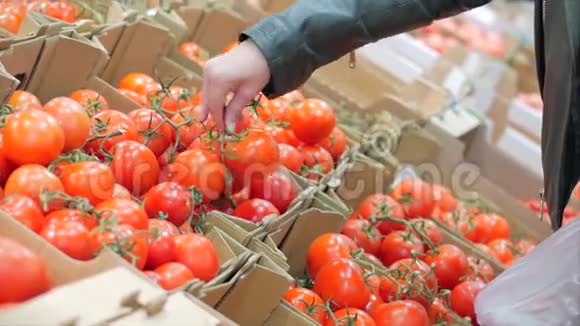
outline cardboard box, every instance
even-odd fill
[[[474,196],[475,192],[479,193],[480,198],[494,204],[502,215],[507,218],[511,225],[514,237],[527,236],[537,240],[543,240],[551,234],[551,229],[547,224],[539,221],[535,215],[520,204],[520,199],[535,198],[541,186],[542,181],[487,141],[486,131],[483,127],[470,135],[462,142],[447,135],[436,127],[427,125],[426,128],[445,145],[438,156],[420,166],[418,170],[429,171],[430,176],[437,182],[449,186],[454,193],[469,196]]]
[[[114,321],[109,324],[113,326],[148,325],[155,325],[168,326],[186,323],[193,326],[235,326],[237,324],[220,314],[189,294],[180,291],[169,296],[163,306],[156,311],[152,311],[145,309],[141,309],[132,314]]]
[[[126,74],[134,72],[139,72],[147,74],[166,84],[171,82],[191,90],[199,90],[201,86],[201,79],[190,72],[185,70],[179,65],[166,56],[175,45],[175,39],[168,29],[141,17],[136,17],[134,21],[112,26],[99,32],[93,38],[104,44],[108,44],[107,49],[110,59],[102,74],[102,78],[115,87]]]
[[[12,86],[3,88],[0,94],[0,101],[5,102],[15,88],[32,92],[44,103],[57,96],[65,96],[78,89],[83,88],[93,89],[102,94],[112,107],[127,112],[139,106],[122,95],[98,76],[106,64],[108,57],[101,44],[90,41],[74,31],[70,30],[60,34],[50,35],[42,35],[32,38],[12,41],[0,49],[0,62],[3,66],[6,73],[0,76],[0,84]],[[71,61],[71,53],[75,53],[75,55]]]
[[[227,5],[220,2],[213,4],[203,1],[191,1],[188,5],[179,7],[175,9],[175,13],[184,21],[187,27],[187,32],[183,34],[181,38],[178,38],[178,43],[187,42],[193,42],[200,46],[203,53],[202,57],[212,57],[223,52],[225,48],[234,42],[238,41],[239,36],[243,30],[249,27],[249,23],[235,11],[232,4]],[[186,68],[200,75],[203,69],[200,64],[184,56],[174,47],[170,54],[171,58]]]
[[[200,297],[203,301],[240,325],[261,325],[276,307],[280,299],[287,290],[293,278],[266,256],[254,253],[241,245],[226,233],[221,232],[220,236],[228,243],[230,247],[242,261],[241,266],[236,269],[231,269],[229,274],[224,273],[197,289],[188,288],[188,292]],[[247,300],[248,296],[253,300]]]
[[[4,310],[0,313],[0,323],[7,325],[15,325],[24,323],[35,324],[65,325],[63,324],[86,325],[104,324],[129,314],[136,310],[163,304],[166,299],[166,293],[162,290],[136,274],[127,268],[119,267],[72,283],[55,288],[48,292],[35,298],[11,308]]]

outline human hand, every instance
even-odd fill
[[[205,122],[210,113],[215,121],[216,127],[220,130],[234,131],[236,123],[240,118],[243,108],[249,105],[259,92],[263,89],[270,79],[270,71],[266,60],[261,52],[254,42],[248,39],[229,52],[209,60],[204,67],[201,108],[201,119]],[[226,106],[226,97],[230,95],[233,96]]]

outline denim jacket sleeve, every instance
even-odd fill
[[[263,92],[270,97],[278,96],[303,84],[317,68],[333,61],[353,50],[371,42],[429,24],[434,20],[445,18],[487,3],[491,0],[298,0],[295,4],[284,11],[267,18],[245,31],[241,36],[241,40],[251,38],[258,46],[266,58],[271,72],[271,80]]]

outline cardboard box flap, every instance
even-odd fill
[[[393,76],[388,76],[385,72],[380,74],[366,61],[358,56],[355,69],[349,68],[349,57],[345,56],[334,62],[321,68],[314,73],[311,79],[313,84],[318,86],[320,91],[327,96],[338,101],[343,100],[347,100],[349,104],[356,104],[361,107],[367,107],[377,99],[389,93],[395,92],[400,86],[400,82]]]
[[[543,188],[543,181],[541,176],[533,172],[520,164],[506,153],[497,148],[488,142],[487,135],[488,131],[486,127],[480,127],[478,131],[464,140],[467,147],[464,155],[467,162],[475,163],[481,171],[482,175],[486,176],[489,180],[503,189],[520,199],[537,198],[539,190]]]
[[[378,162],[367,157],[359,153],[355,161],[346,168],[341,178],[341,182],[339,186],[335,191],[342,201],[352,208],[356,208],[362,200],[372,194],[377,193],[386,193],[389,185],[398,169],[399,168],[388,169],[383,165]]]
[[[147,16],[149,16],[151,20],[168,28],[169,30],[177,40],[182,40],[188,31],[188,25],[183,20],[176,12],[172,11],[166,11],[158,8],[154,8],[147,11]]]
[[[179,7],[177,10],[177,13],[188,28],[182,39],[177,39],[182,42],[188,41],[192,41],[195,37],[195,33],[198,29],[206,12],[204,9],[207,3],[205,4],[199,3],[195,3]]]
[[[9,95],[17,88],[20,82],[16,78],[9,74],[0,62],[0,105],[4,105],[5,102],[9,99]]]
[[[300,326],[315,326],[319,325],[319,324],[294,307],[284,300],[281,300],[279,304],[272,313],[263,325],[266,326],[281,326],[285,325]]]
[[[97,39],[103,46],[109,54],[113,53],[115,48],[117,45],[126,26],[127,26],[125,22],[121,22],[108,25],[103,25],[89,32],[83,34],[86,38],[93,40]]]
[[[305,261],[308,248],[311,242],[323,233],[332,232],[339,232],[344,222],[344,216],[336,212],[325,210],[318,208],[311,208],[298,215],[291,230],[282,243],[280,247],[282,251],[287,256],[287,261],[290,266],[289,273],[294,276],[301,276],[305,270]]]
[[[24,88],[27,86],[42,53],[42,51],[45,41],[45,37],[40,37],[35,39],[26,40],[12,44],[9,48],[0,52],[0,61],[7,72],[19,81],[19,87]],[[3,92],[1,96],[5,97],[9,94]]]
[[[77,89],[82,85],[86,84],[91,78],[101,72],[107,61],[107,55],[105,51],[99,43],[91,42],[85,38],[73,32],[68,36],[60,34],[47,38],[41,56],[27,85],[27,90],[34,93],[43,103],[57,96],[62,96],[71,92]],[[75,53],[75,57],[72,61],[69,53]]]
[[[214,9],[209,11],[205,14],[194,35],[192,41],[194,41],[211,54],[218,54],[223,52],[225,47],[231,43],[237,41],[240,34],[248,25],[245,21],[234,12],[227,10],[218,10]]]
[[[218,305],[217,309],[222,313],[241,325],[262,325],[271,313],[276,307],[280,299],[287,290],[291,282],[289,275],[276,272],[262,265],[262,261],[264,257],[256,256],[255,260],[248,261],[249,268],[237,281],[234,288],[227,294]],[[248,300],[249,296],[253,300]]]
[[[175,293],[170,296],[167,301],[162,310],[152,315],[145,310],[140,310],[128,316],[113,322],[109,324],[115,326],[148,325],[154,326],[161,325],[168,326],[172,325],[185,324],[193,326],[215,326],[224,325],[220,320],[208,312],[185,293]]]
[[[213,243],[217,253],[220,263],[223,264],[228,261],[237,257],[236,254],[226,241],[223,236],[219,229],[213,228],[204,234]]]
[[[266,244],[260,240],[253,237],[248,244],[248,249],[252,251],[257,253],[262,254],[267,257],[282,270],[287,271],[289,270],[289,265],[287,264],[285,255],[281,252],[273,249]],[[274,243],[271,240],[268,241],[272,244]]]
[[[115,47],[111,54],[111,59],[103,74],[103,78],[113,85],[117,85],[126,74],[138,71],[155,77],[154,67],[168,51],[175,42],[166,28],[149,22],[143,19],[138,20],[125,26]],[[104,44],[111,44],[107,40]],[[102,37],[99,34],[97,38]]]
[[[162,304],[166,298],[165,291],[137,275],[133,271],[123,268],[117,268],[68,285],[56,288],[47,293],[2,312],[0,316],[2,323],[14,325],[21,324],[24,320],[28,323],[58,325],[73,323],[79,325],[95,325],[117,318],[147,305]]]

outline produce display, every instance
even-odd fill
[[[55,291],[122,267],[159,292],[149,295],[141,283],[138,293],[115,298],[124,308],[112,313],[95,306],[95,315],[109,323],[128,317],[150,319],[161,311],[178,316],[189,313],[170,305],[184,301],[225,315],[216,325],[298,325],[349,326],[478,325],[474,304],[477,294],[505,270],[532,251],[549,233],[548,209],[531,196],[519,198],[506,191],[504,198],[484,196],[500,187],[488,180],[490,192],[467,198],[457,184],[457,174],[446,163],[460,157],[450,165],[485,164],[466,157],[471,143],[457,136],[466,153],[449,151],[449,129],[418,118],[416,98],[438,99],[433,94],[446,93],[437,83],[427,80],[409,97],[405,88],[374,91],[359,75],[379,80],[381,71],[357,71],[355,88],[366,96],[382,99],[370,109],[359,104],[356,92],[344,91],[325,75],[315,75],[304,86],[275,99],[260,94],[247,105],[233,131],[220,130],[212,116],[202,117],[201,67],[213,56],[233,50],[239,43],[226,41],[241,32],[250,4],[212,3],[209,7],[174,4],[145,11],[122,1],[114,10],[137,10],[111,13],[109,24],[85,26],[74,22],[104,12],[98,5],[78,1],[5,1],[0,3],[0,27],[15,35],[27,18],[42,25],[40,17],[68,22],[6,42],[0,51],[1,104],[0,109],[0,229],[4,223],[9,231],[0,231],[0,320],[17,320],[19,309],[42,309]],[[441,54],[456,46],[488,54],[483,60],[505,59],[512,49],[506,35],[461,18],[448,18],[411,33]],[[49,68],[52,58],[68,56],[76,51],[96,66],[84,71]],[[518,89],[507,102],[518,100],[540,113],[543,107],[540,94]],[[226,37],[201,38],[210,25],[240,29]],[[579,189],[565,212],[564,225],[577,221]],[[450,177],[432,178],[421,173],[431,164]],[[433,101],[431,112],[448,109],[444,101]],[[66,310],[66,321],[82,319],[80,313]],[[126,54],[145,51],[156,52],[136,59]],[[73,87],[52,80],[74,80]],[[148,41],[160,38],[154,51]],[[486,168],[483,179],[497,172]],[[383,138],[373,136],[378,130],[388,134]],[[536,220],[541,210],[545,223]],[[123,28],[108,30],[114,23]],[[416,175],[403,175],[410,168]],[[517,193],[534,193],[527,188]]]
[[[18,33],[21,24],[27,12],[38,12],[54,19],[60,20],[64,22],[71,23],[83,18],[85,13],[82,7],[78,6],[76,1],[46,1],[48,0],[33,1],[21,0],[23,1],[9,0],[0,3],[0,27],[13,34]]]
[[[418,38],[430,47],[441,53],[460,44],[475,50],[481,51],[493,57],[502,57],[507,55],[508,47],[501,35],[496,32],[484,30],[477,24],[455,18],[446,18],[434,22],[430,25],[422,28],[418,31]]]

